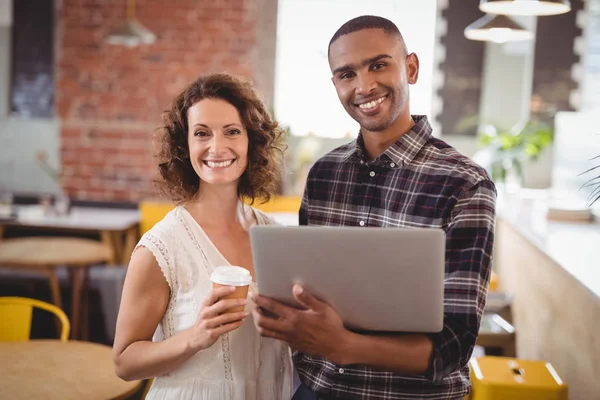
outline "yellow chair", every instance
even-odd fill
[[[153,227],[157,223],[164,218],[166,214],[174,208],[173,204],[168,202],[152,201],[143,201],[138,206],[141,215],[140,228],[140,234],[142,235]]]
[[[284,212],[295,213],[299,211],[302,199],[301,197],[293,196],[282,196],[278,197],[272,198],[269,202],[262,204],[258,201],[252,206],[266,213]]]
[[[53,313],[60,321],[62,327],[60,337],[61,341],[66,342],[68,339],[70,331],[70,324],[68,319],[63,310],[51,304],[34,299],[19,297],[0,297],[0,341],[5,342],[9,342],[28,341],[30,336],[32,315],[34,307]]]
[[[142,235],[150,229],[157,223],[164,218],[165,215],[174,208],[173,204],[168,202],[154,201],[142,201],[138,206],[141,215],[140,228],[140,233]],[[301,203],[301,197],[291,196],[283,196],[272,198],[269,202],[262,204],[257,200],[252,206],[266,213],[285,212],[298,213]]]

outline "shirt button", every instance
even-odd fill
[[[372,171],[368,174],[372,177],[376,176],[375,175],[375,172],[373,171]]]
[[[360,164],[364,164],[364,161],[362,160],[360,160]]]
[[[393,168],[397,165],[395,163],[391,163],[390,166],[392,168]]]
[[[345,371],[344,368],[339,368],[338,372],[341,374],[344,374]]]
[[[365,222],[361,220],[359,223],[360,226],[364,226],[365,224]]]

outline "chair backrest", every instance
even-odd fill
[[[269,202],[262,204],[258,201],[252,206],[266,213],[286,212],[289,213],[297,213],[300,209],[302,198],[294,196],[282,196],[273,198]]]
[[[70,323],[64,311],[53,305],[39,300],[21,297],[0,297],[0,341],[5,342],[28,341],[30,336],[33,308],[39,308],[54,314],[61,321],[61,333],[60,338],[63,342],[68,340],[70,329]]]
[[[140,227],[140,234],[142,235],[153,227],[157,223],[164,218],[166,214],[174,208],[173,204],[168,202],[150,201],[144,201],[139,204],[139,208],[141,216]]]
[[[142,235],[150,229],[157,223],[164,218],[166,214],[174,208],[173,204],[168,202],[154,201],[142,201],[139,205],[140,215],[141,213],[140,232]],[[282,196],[271,199],[268,203],[262,204],[258,201],[252,206],[266,213],[279,212],[290,212],[297,213],[301,204],[301,197],[286,196]]]

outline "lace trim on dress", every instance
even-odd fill
[[[158,238],[150,233],[145,233],[135,248],[134,252],[140,247],[144,247],[151,251],[158,263],[162,273],[170,288],[170,295],[168,305],[160,324],[163,335],[163,341],[175,334],[174,311],[177,302],[178,280],[175,273],[173,265],[168,254],[166,245]],[[166,377],[171,376],[170,372],[162,375]]]
[[[173,336],[175,331],[173,317],[173,311],[176,305],[177,299],[176,294],[178,290],[178,281],[175,277],[176,275],[172,264],[168,255],[166,246],[160,239],[149,233],[146,233],[141,239],[136,248],[136,249],[141,246],[145,247],[153,253],[166,280],[171,290],[169,302],[163,319],[161,322],[161,327],[165,339]],[[159,254],[156,253],[157,250]]]
[[[203,249],[198,243],[192,230],[184,216],[180,215],[182,210],[178,209],[176,215],[177,217],[184,227],[196,249],[201,253],[205,267],[209,275],[214,271]],[[232,372],[230,351],[229,338],[229,334],[227,333],[221,335],[220,339],[223,355],[225,374],[225,379],[233,382],[233,376]],[[194,304],[199,304],[197,300]]]

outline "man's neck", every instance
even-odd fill
[[[388,128],[382,131],[369,131],[365,129],[361,129],[361,132],[363,139],[365,154],[369,161],[374,159],[383,153],[396,142],[399,138],[412,129],[415,123],[410,114],[407,116],[401,116]]]

